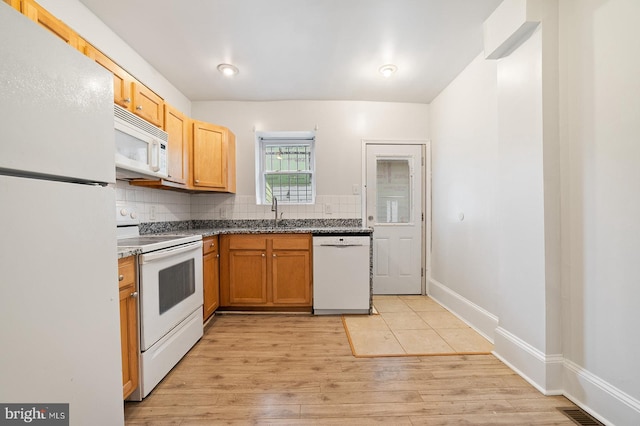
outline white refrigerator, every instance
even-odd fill
[[[69,404],[68,422],[72,425],[118,425],[124,423],[123,414],[115,221],[115,183],[112,77],[108,72],[5,4],[0,3],[0,169],[0,404],[34,404]],[[0,424],[4,420],[5,410],[0,410]]]

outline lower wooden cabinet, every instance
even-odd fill
[[[205,321],[211,316],[219,306],[219,261],[220,259],[218,243],[218,236],[211,236],[203,239],[203,297],[204,301],[203,308],[203,317]]]
[[[237,307],[310,308],[312,304],[311,234],[243,234],[241,235],[223,235],[220,240],[222,260],[220,267],[220,305],[226,307]]]
[[[139,351],[138,344],[138,320],[137,312],[138,306],[136,282],[135,255],[118,260],[119,277],[120,324],[121,340],[122,370],[123,392],[123,398],[126,399],[138,386],[139,369],[138,360]]]

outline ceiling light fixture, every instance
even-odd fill
[[[217,69],[224,75],[230,77],[235,75],[239,73],[239,72],[238,68],[233,65],[224,63],[217,65]]]
[[[388,64],[384,65],[379,68],[379,72],[386,78],[390,77],[393,74],[397,71],[397,66],[392,64]]]

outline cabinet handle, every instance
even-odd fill
[[[124,98],[123,101],[123,102],[128,103],[132,102],[131,101],[131,98],[127,97],[128,98]]]
[[[211,247],[215,247],[215,243],[211,243],[210,246]]]
[[[199,183],[200,182],[197,178],[195,181],[195,183]]]
[[[264,257],[266,256],[265,253],[262,253],[261,256]]]
[[[134,298],[137,298],[138,296],[138,292],[132,292],[130,296]]]
[[[275,259],[276,255],[277,254],[272,254],[272,258],[273,256]]]
[[[136,110],[140,111],[144,108],[140,105],[138,105],[137,107],[136,105]]]
[[[220,256],[220,254],[218,254],[217,253],[216,258],[219,258]]]
[[[124,277],[124,275],[119,275],[118,277],[118,281],[123,281]]]

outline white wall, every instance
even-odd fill
[[[191,108],[191,102],[175,87],[159,73],[134,50],[118,36],[78,0],[38,0],[38,3],[70,27],[81,36],[112,59],[131,74],[179,110],[189,115]]]
[[[393,140],[426,139],[428,134],[428,104],[339,101],[219,102],[194,102],[192,106],[193,118],[225,126],[235,132],[237,147],[237,196],[213,195],[196,195],[192,201],[192,212],[197,219],[221,217],[221,204],[226,217],[242,218],[253,215],[259,218],[272,216],[269,208],[255,207],[255,131],[312,130],[317,126],[316,139],[316,168],[318,200],[316,206],[281,206],[286,218],[360,218],[360,196],[352,193],[353,184],[361,186],[362,167],[361,162],[362,139],[386,139]],[[332,214],[325,214],[323,204],[332,204]]]
[[[497,193],[498,183],[497,95],[496,61],[485,61],[481,53],[430,105],[430,135],[432,147],[432,200],[432,271],[429,283],[429,294],[454,310],[492,340],[496,322],[473,314],[478,311],[458,299],[463,298],[489,313],[497,313],[498,289],[498,249],[497,245],[498,223]],[[460,220],[460,213],[465,217]]]
[[[430,125],[433,154],[433,279],[436,292],[463,314],[485,309],[501,323],[507,339],[535,356],[509,360],[526,364],[520,373],[544,390],[558,390],[607,423],[619,425],[640,424],[640,348],[636,327],[640,322],[640,262],[640,144],[637,139],[640,132],[640,44],[635,24],[640,13],[640,2],[633,0],[529,0],[527,6],[559,7],[559,37],[547,15],[542,20],[541,30],[515,51],[515,56],[501,59],[495,71],[480,58],[475,59],[430,106]],[[467,222],[471,206],[482,204],[499,218],[495,238],[481,237],[489,222]],[[489,164],[499,164],[499,174],[457,166],[471,163],[469,157],[476,156]],[[472,191],[474,178],[500,189],[492,198],[490,191]],[[531,362],[543,365],[539,382],[529,375]],[[491,271],[481,271],[484,252],[493,253]],[[561,369],[560,380],[545,381],[545,376]],[[465,220],[457,222],[456,211],[464,202]],[[492,153],[478,152],[476,138]],[[470,274],[455,273],[463,261]],[[483,294],[500,294],[492,302],[484,299]],[[483,250],[469,251],[469,247],[482,246]]]
[[[640,424],[640,344],[638,329],[640,322],[640,89],[640,39],[637,28],[637,20],[640,15],[640,2],[633,0],[567,0],[560,2],[561,116],[563,198],[562,239],[564,314],[564,355],[570,367],[567,372],[566,392],[605,416],[614,424]],[[623,398],[625,404],[616,403]]]

